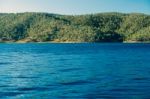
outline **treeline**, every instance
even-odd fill
[[[3,42],[8,41],[12,41],[39,42],[44,42],[48,41],[63,42],[113,42],[134,41],[140,41],[149,42],[150,40],[150,15],[141,14],[135,13],[130,14],[114,13],[101,13],[97,14],[79,15],[74,16],[53,14],[43,13],[25,13],[9,14],[1,13],[0,16],[0,41]]]

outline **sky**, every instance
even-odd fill
[[[44,12],[62,14],[75,15],[84,14],[88,14],[106,12],[114,12],[131,13],[141,13],[150,14],[150,0],[0,0],[0,13],[10,13],[27,12]]]

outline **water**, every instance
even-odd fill
[[[37,44],[32,43],[30,44],[0,44],[0,99],[150,99],[150,44],[124,44],[119,43],[87,44],[47,44],[49,43]]]

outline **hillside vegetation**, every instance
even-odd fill
[[[150,40],[150,15],[141,14],[135,13],[130,14],[114,13],[100,13],[98,14],[80,15],[73,16],[69,15],[60,15],[56,14],[40,13],[27,13],[9,14],[1,13],[0,16],[0,41],[3,42],[9,41],[12,42],[20,41],[29,42],[46,42],[50,41],[59,42],[124,42],[122,41],[149,42]]]

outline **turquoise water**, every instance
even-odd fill
[[[150,99],[150,44],[128,44],[116,43],[90,44],[86,43],[80,44],[47,44],[49,43],[41,44],[36,44],[33,43],[29,44],[0,44],[0,99]]]

